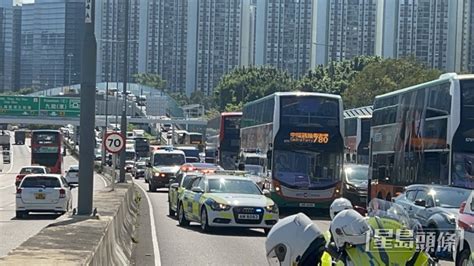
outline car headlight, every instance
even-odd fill
[[[159,177],[160,175],[161,174],[157,172],[155,173],[154,174],[155,177]]]
[[[267,205],[265,208],[268,212],[273,213],[278,213],[279,211],[278,206],[275,204],[271,204],[273,205]]]
[[[206,204],[211,207],[212,210],[217,211],[226,211],[230,209],[231,207],[230,205],[219,203],[212,199],[208,199],[207,201],[206,199]]]

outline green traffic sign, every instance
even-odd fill
[[[0,96],[0,115],[28,116],[37,116],[39,113],[39,97],[21,96]]]
[[[80,99],[78,98],[43,97],[21,96],[0,96],[0,115],[21,116],[36,116],[59,117],[80,117]]]
[[[80,117],[80,99],[76,98],[67,98],[45,97],[40,98],[40,114],[45,116],[58,117]]]

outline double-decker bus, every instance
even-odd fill
[[[371,129],[371,155],[370,165],[372,170],[369,176],[371,180],[371,197],[390,199],[403,190],[404,186],[412,184],[438,184],[469,188],[474,189],[474,75],[459,75],[450,73],[442,75],[436,80],[375,97]]]
[[[340,185],[343,162],[344,148],[343,131],[344,133],[343,108],[341,96],[327,94],[300,92],[283,92],[270,95],[244,105],[241,126],[241,152],[257,149],[266,156],[264,167],[265,172],[272,172],[269,180],[270,190],[272,199],[281,207],[305,207],[328,208],[332,201],[340,195]]]
[[[62,136],[60,130],[33,130],[31,137],[31,164],[44,166],[48,168],[50,173],[61,174],[62,172]]]
[[[344,112],[344,139],[346,148],[345,153],[345,162],[360,164],[369,164],[369,153],[370,131],[370,127],[372,110],[372,106],[367,106],[358,108],[346,110]]]
[[[206,148],[215,153],[217,149],[218,164],[227,170],[236,170],[237,166],[237,160],[240,146],[240,124],[242,113],[240,112],[225,112],[213,119],[209,120],[206,132]]]

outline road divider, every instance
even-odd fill
[[[97,211],[97,216],[71,216],[63,220],[50,225],[9,253],[6,257],[0,258],[0,265],[71,265],[129,265],[135,236],[136,223],[139,207],[140,196],[133,183],[118,183],[113,192],[106,189],[94,192],[94,207]]]

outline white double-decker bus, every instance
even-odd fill
[[[243,113],[241,122],[240,143],[241,154],[257,149],[263,156],[262,163],[265,171],[271,173],[269,181],[272,199],[281,207],[306,207],[327,208],[334,199],[340,196],[340,184],[344,150],[343,130],[344,126],[342,101],[340,96],[327,94],[299,92],[283,92],[273,94],[246,104],[243,109]]]
[[[474,75],[459,75],[450,73],[442,75],[436,80],[386,94],[377,96],[374,102],[374,108],[371,125],[371,158],[370,162],[372,183],[370,196],[389,199],[403,190],[404,186],[411,184],[438,184],[469,188],[474,189]]]

